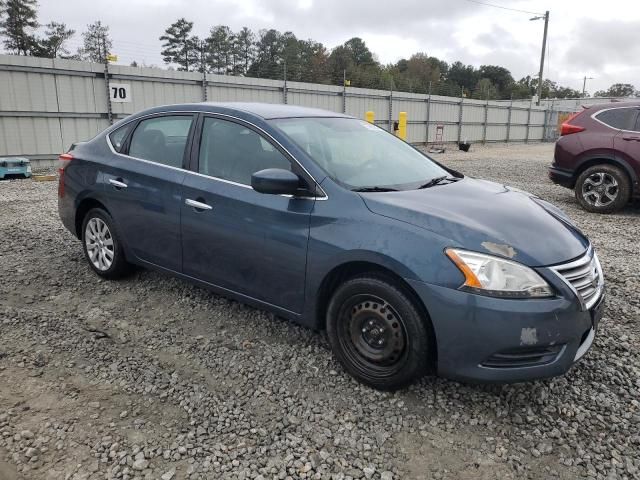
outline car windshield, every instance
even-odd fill
[[[282,131],[295,143],[312,157],[315,162],[334,180],[349,189],[377,191],[414,189],[434,179],[449,176],[448,172],[411,146],[378,127],[361,120],[349,118],[335,118],[307,117],[298,118],[275,119],[270,122]]]

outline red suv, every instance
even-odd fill
[[[561,137],[556,143],[554,161],[549,170],[549,177],[554,183],[574,189],[576,198],[582,207],[588,211],[600,213],[609,213],[623,208],[631,199],[640,197],[640,102],[618,102],[588,107],[570,117],[562,124],[560,133]]]

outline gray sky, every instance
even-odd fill
[[[40,0],[39,21],[44,24],[51,20],[63,21],[78,32],[70,44],[74,49],[81,44],[80,32],[90,23],[98,19],[109,25],[119,63],[129,64],[133,60],[163,67],[159,37],[170,23],[183,16],[195,23],[194,33],[204,37],[211,26],[225,24],[236,30],[245,25],[256,31],[263,28],[293,31],[299,38],[312,38],[331,48],[354,36],[362,37],[381,62],[388,63],[421,51],[438,57],[450,63],[456,60],[475,65],[496,64],[508,68],[516,80],[527,75],[537,75],[544,21],[528,21],[534,15],[481,5],[468,0],[186,0]],[[579,90],[584,76],[595,77],[586,84],[589,92],[606,88],[613,83],[631,83],[640,89],[640,0],[486,0],[495,5],[535,12],[550,10],[548,57],[545,67],[545,77]]]

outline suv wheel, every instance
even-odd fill
[[[618,167],[605,164],[590,167],[580,174],[576,182],[575,189],[575,195],[577,200],[584,209],[591,212],[602,213],[610,213],[621,209],[628,203],[630,195],[630,184],[629,179],[625,172]]]
[[[82,243],[86,259],[93,270],[99,275],[105,278],[112,279],[120,278],[131,272],[131,265],[126,261],[120,240],[114,227],[112,217],[105,211],[95,207],[87,213],[82,223]]]
[[[327,335],[333,351],[337,358],[348,372],[359,381],[375,388],[385,390],[393,390],[403,387],[425,375],[430,369],[431,335],[427,325],[428,319],[424,319],[414,302],[402,291],[384,278],[373,276],[361,276],[347,281],[338,287],[330,301],[327,311]]]

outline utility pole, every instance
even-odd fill
[[[539,74],[538,95],[538,99],[536,103],[538,107],[540,104],[542,94],[543,74],[547,37],[549,17],[549,11],[546,11],[544,16],[539,16],[531,18],[530,20],[544,19],[544,29],[543,40],[542,44],[540,65]]]
[[[585,76],[583,80],[583,84],[582,95],[583,99],[585,97],[586,89],[586,81],[590,79],[594,79],[593,77],[589,77]]]

